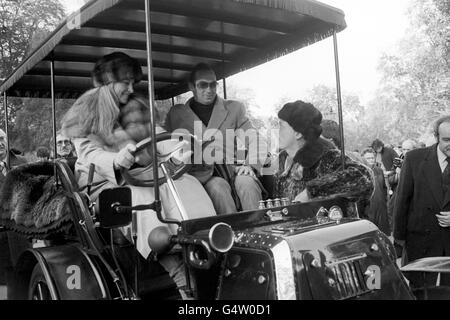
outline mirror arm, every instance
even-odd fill
[[[157,212],[158,219],[162,222],[168,224],[174,224],[180,226],[181,226],[181,222],[173,220],[168,220],[164,219],[161,214],[162,210],[161,202],[159,201],[160,202],[155,201],[154,203],[147,205],[141,205],[134,207],[127,206],[123,206],[119,203],[116,203],[112,204],[111,208],[118,214],[125,214],[129,213],[133,211],[139,211],[152,210],[156,212]]]

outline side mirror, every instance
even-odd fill
[[[132,202],[132,198],[131,189],[124,187],[120,188],[109,189],[102,191],[98,199],[96,207],[97,217],[97,221],[100,225],[101,228],[111,229],[115,228],[124,227],[130,225],[132,221],[132,212],[131,208]],[[122,209],[124,208],[130,208],[128,209]]]

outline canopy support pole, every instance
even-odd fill
[[[56,106],[55,85],[55,78],[54,65],[54,61],[53,56],[50,62],[51,82],[51,90],[52,112],[52,126],[53,142],[54,158],[55,162],[58,157],[57,154],[57,143],[56,139],[57,135],[56,112]],[[57,167],[54,165],[55,184],[58,185]]]
[[[8,98],[6,90],[4,93],[3,105],[4,104],[5,121],[5,125],[6,143],[6,170],[9,171],[11,166],[10,151],[10,140],[9,129],[8,110]]]
[[[228,99],[227,94],[227,83],[225,78],[223,79],[223,83],[224,99],[226,100]]]
[[[226,101],[228,97],[227,94],[227,84],[225,74],[225,45],[223,41],[221,43],[222,67],[223,79],[223,90],[224,98]],[[223,21],[222,23],[221,21],[221,29],[222,35],[224,32]]]
[[[157,151],[156,135],[155,122],[155,114],[156,116],[155,107],[155,99],[153,90],[154,86],[153,70],[152,53],[151,23],[150,4],[151,0],[146,0],[145,3],[146,25],[147,55],[148,77],[148,87],[150,110],[151,122],[152,148],[153,155],[156,159]],[[160,203],[160,190],[157,182],[154,187],[154,194],[156,203]],[[153,166],[153,171],[154,181],[159,181],[158,172],[158,166],[155,162]],[[156,206],[157,209],[156,212],[159,218],[161,218],[161,209],[159,205]]]
[[[338,47],[336,30],[334,30],[333,35],[334,51],[335,65],[336,73],[337,93],[338,111],[339,115],[340,135],[341,144],[342,166],[343,170],[345,170],[345,158],[346,160],[345,148],[344,127],[343,116],[342,95],[341,88],[340,71],[339,62]]]

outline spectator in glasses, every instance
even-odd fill
[[[59,132],[57,135],[56,144],[57,142],[57,154],[58,158],[68,159],[69,158],[74,158],[75,156],[74,149],[72,143],[70,139]]]
[[[257,177],[257,171],[261,169],[267,157],[267,145],[256,132],[246,113],[245,107],[242,103],[221,98],[217,93],[217,79],[215,71],[206,64],[202,63],[194,67],[189,79],[189,87],[193,94],[193,98],[184,105],[173,106],[166,119],[166,129],[171,132],[179,130],[187,131],[203,141],[202,162],[196,156],[190,174],[196,177],[204,186],[212,200],[218,214],[236,213],[238,209],[247,210],[257,209],[262,198],[263,188]],[[238,166],[235,160],[235,151],[238,144],[248,150],[245,161]],[[213,151],[215,156],[209,157]]]

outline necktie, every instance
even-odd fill
[[[0,173],[4,175],[5,177],[7,173],[6,164],[6,163],[2,161],[0,163]]]
[[[442,176],[444,196],[446,194],[450,187],[450,157],[447,157],[446,162],[447,160],[447,165],[443,172]]]

